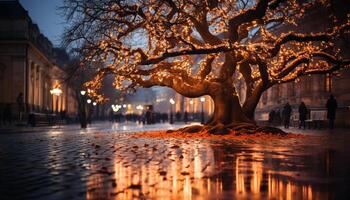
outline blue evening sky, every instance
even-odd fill
[[[19,0],[22,5],[28,12],[31,18],[34,23],[38,24],[40,30],[55,46],[59,46],[61,41],[61,36],[64,30],[65,24],[65,20],[62,16],[61,11],[57,10],[58,7],[62,6],[64,0]]]

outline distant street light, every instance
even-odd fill
[[[97,104],[97,102],[93,102],[93,106],[96,106]]]
[[[201,123],[204,124],[204,106],[205,98],[203,97],[200,98],[201,104]]]
[[[123,108],[126,108],[128,106],[125,104],[123,104]]]
[[[81,90],[80,93],[83,97],[86,93],[86,91],[85,90]]]
[[[87,99],[87,103],[89,104],[93,101],[91,99]]]
[[[121,107],[120,105],[111,105],[113,112],[118,112]]]
[[[175,102],[173,98],[172,97],[169,101],[171,105],[170,106],[170,124],[173,124],[173,108],[172,108],[175,103]]]
[[[50,90],[51,95],[56,96],[56,113],[58,113],[58,98],[62,93],[62,89],[61,91],[59,84],[57,87]],[[53,109],[53,102],[52,104],[52,111]]]

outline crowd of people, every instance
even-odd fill
[[[151,111],[147,111],[141,115],[133,114],[128,114],[124,115],[120,114],[115,114],[111,113],[110,118],[111,121],[121,122],[126,121],[133,121],[148,124],[160,123],[169,121],[169,117],[167,113],[158,113]],[[24,106],[23,99],[23,95],[24,94],[20,93],[17,98],[17,112],[13,113],[13,105],[9,104],[5,104],[1,107],[0,112],[0,125],[11,125],[15,115],[19,122],[23,119]],[[276,126],[283,125],[287,130],[290,126],[291,118],[293,110],[291,105],[287,102],[281,109],[275,109],[270,111],[268,121],[269,125]],[[331,130],[334,128],[334,123],[336,115],[336,111],[338,107],[337,101],[333,95],[330,95],[325,106],[327,112],[328,126]],[[310,116],[310,111],[304,102],[301,102],[298,108],[299,124],[299,128],[306,128],[306,121]],[[187,123],[189,121],[195,121],[199,117],[198,113],[188,113],[186,112],[182,113],[178,112],[173,114],[175,115],[170,117],[171,121],[180,121]],[[61,112],[61,117],[63,116]]]
[[[271,110],[269,114],[269,120],[268,118],[269,125],[277,126],[279,125],[283,125],[287,130],[290,126],[290,123],[293,110],[289,102],[287,102],[282,109]],[[330,96],[325,106],[327,112],[328,126],[331,129],[335,128],[334,127],[334,123],[336,115],[336,110],[338,107],[337,101],[333,95],[330,95]],[[309,110],[304,102],[301,102],[298,108],[299,120],[299,128],[306,128],[306,121],[309,117],[310,113]]]

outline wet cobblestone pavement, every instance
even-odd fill
[[[140,130],[137,126],[115,126],[103,129],[99,127],[85,130],[60,128],[28,133],[0,133],[0,186],[1,199],[144,199],[296,199],[350,199],[350,135],[345,132],[334,134],[326,134],[314,135],[304,138],[263,140],[236,140],[180,139],[169,138],[165,139],[143,138],[133,137],[133,133],[124,132],[131,129]],[[148,127],[149,131],[158,127]]]

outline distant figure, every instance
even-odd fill
[[[188,112],[186,110],[184,113],[184,119],[183,117],[185,124],[187,124],[188,120]]]
[[[20,91],[19,95],[18,95],[16,100],[18,108],[18,120],[19,122],[22,121],[22,114],[24,111],[24,102],[23,93],[21,92]]]
[[[291,114],[292,109],[289,103],[287,102],[283,109],[282,113],[283,119],[284,127],[288,129],[289,127],[290,120]]]
[[[300,106],[299,104],[299,122],[300,120],[299,126],[299,130],[302,126],[305,130],[306,126],[305,122],[308,111],[308,110],[304,102],[301,102]]]
[[[329,128],[332,129],[334,128],[334,122],[336,114],[336,110],[338,106],[337,102],[333,95],[330,95],[329,100],[328,98],[326,106],[327,110],[327,117],[329,120]]]
[[[146,122],[146,124],[152,124],[151,115],[151,111],[149,110],[147,110],[145,114]]]
[[[114,117],[114,113],[112,109],[110,109],[109,114],[109,121],[113,122],[115,120]]]
[[[273,125],[275,116],[276,114],[274,110],[271,110],[269,114],[269,116],[268,121],[269,125]]]
[[[178,113],[177,111],[175,115],[176,121],[180,121],[181,119],[181,114],[178,110]]]

